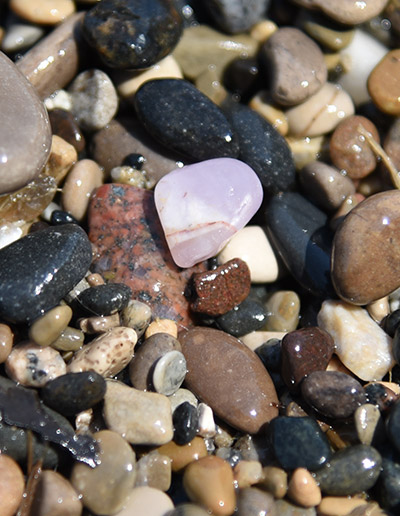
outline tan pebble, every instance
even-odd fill
[[[57,184],[60,184],[71,168],[76,162],[78,157],[77,152],[74,146],[70,144],[60,137],[56,135],[53,135],[51,149],[49,159],[43,171],[44,174],[55,178]]]
[[[257,112],[271,124],[278,132],[284,136],[288,133],[288,124],[286,116],[282,110],[274,106],[270,97],[269,92],[265,90],[257,93],[249,102],[249,107]]]
[[[293,291],[277,291],[269,297],[265,305],[267,313],[267,317],[265,326],[265,330],[273,332],[289,332],[293,331],[297,328],[299,320],[300,304],[300,297]]]
[[[82,331],[78,329],[70,327],[67,327],[56,340],[50,346],[59,351],[76,351],[82,347],[84,340],[84,335]]]
[[[222,74],[215,65],[209,65],[209,67],[198,76],[195,81],[195,85],[199,91],[200,91],[216,104],[221,106],[228,94],[227,91],[223,85],[221,76]]]
[[[32,23],[51,25],[57,24],[65,20],[69,16],[75,12],[75,5],[73,0],[10,0],[10,8],[20,17],[27,20]]]
[[[394,382],[391,382],[379,381],[374,383],[378,383],[391,390],[392,391],[398,396],[400,395],[400,385]]]
[[[120,318],[118,313],[108,316],[95,316],[87,318],[81,319],[79,322],[80,329],[85,333],[91,334],[102,333],[106,332],[113,328],[120,326]]]
[[[330,222],[331,228],[335,231],[343,220],[346,215],[366,197],[358,193],[348,196],[344,201],[332,218]]]
[[[389,300],[388,295],[384,297],[379,299],[367,305],[367,310],[369,314],[375,321],[375,322],[379,323],[389,314],[390,310],[389,304]]]
[[[82,512],[82,505],[77,493],[68,480],[63,476],[55,471],[49,470],[43,470],[39,478],[39,482],[35,494],[33,504],[31,509],[30,516],[80,516]]]
[[[175,393],[168,397],[169,401],[170,399],[172,413],[176,408],[176,407],[185,402],[187,402],[197,408],[198,404],[198,400],[192,392],[187,389],[183,388],[179,388]]]
[[[354,114],[354,105],[349,95],[340,86],[328,82],[316,93],[310,97],[304,102],[286,111],[286,115],[288,120],[290,134],[297,136],[307,136],[311,137],[325,134],[331,131],[344,119],[349,116]]]
[[[94,274],[89,274],[86,278],[87,281],[91,287],[105,284],[104,278],[98,273],[92,273]]]
[[[24,475],[19,465],[10,457],[2,453],[0,456],[0,489],[1,511],[2,516],[14,516],[22,501],[25,484]]]
[[[173,56],[169,55],[143,72],[119,72],[114,74],[114,82],[116,85],[118,93],[124,98],[127,98],[134,95],[141,85],[148,80],[166,78],[171,78],[182,79],[183,75],[179,65]]]
[[[14,339],[14,335],[9,326],[5,324],[0,324],[0,363],[4,363],[11,351],[13,344]]]
[[[185,470],[183,477],[183,485],[187,494],[191,500],[202,505],[216,515],[227,516],[232,514],[235,510],[236,500],[233,473],[229,463],[218,457],[210,455],[189,464]]]
[[[274,331],[254,331],[241,337],[240,340],[242,342],[249,348],[253,351],[264,343],[271,339],[277,339],[281,340],[286,334],[286,332]]]
[[[278,27],[273,21],[265,19],[267,20],[262,20],[257,23],[251,28],[250,32],[250,36],[254,39],[260,43],[265,42],[272,34],[278,30]]]
[[[95,161],[89,159],[85,159],[77,162],[73,167],[67,177],[62,190],[62,205],[65,211],[69,212],[73,216],[79,221],[83,220],[86,214],[91,195],[95,188],[100,187],[103,183],[103,172]]]
[[[277,467],[271,466],[267,466],[263,468],[263,477],[258,486],[261,487],[271,493],[275,498],[280,499],[286,496],[287,490],[288,489],[287,474],[283,469]]]
[[[207,449],[203,438],[196,436],[192,441],[184,445],[178,445],[173,441],[170,442],[159,447],[157,450],[159,454],[168,456],[171,460],[171,468],[174,473],[181,471],[189,464],[202,458],[207,456]]]
[[[321,502],[321,491],[315,479],[307,469],[303,468],[297,468],[292,474],[288,486],[288,495],[291,500],[304,507],[313,507],[317,505]]]
[[[225,428],[221,426],[217,426],[216,430],[216,434],[214,438],[214,442],[216,447],[219,448],[225,447],[230,448],[233,444],[235,440],[234,431],[227,426]]]
[[[137,339],[137,334],[132,328],[116,327],[92,341],[76,353],[73,359],[68,366],[68,372],[79,372],[93,370],[105,377],[117,375],[130,362]]]
[[[136,461],[135,454],[130,445],[117,433],[109,430],[104,430],[94,434],[94,438],[98,441],[100,448],[100,464],[94,468],[76,462],[73,467],[71,475],[71,483],[81,497],[84,506],[97,515],[107,515],[115,513],[123,508],[134,486],[136,475],[135,465]]]
[[[143,169],[142,170],[138,170],[129,166],[124,165],[112,168],[110,172],[112,182],[130,185],[140,188],[150,189],[154,187],[156,182],[153,178],[149,178],[147,171]]]
[[[295,402],[296,401],[292,401],[286,406],[285,411],[285,415],[289,416],[290,417],[303,417],[307,416],[307,414],[302,407]]]
[[[152,312],[150,307],[146,304],[136,300],[130,300],[126,308],[121,311],[121,319],[124,326],[133,328],[137,333],[139,339],[142,336],[150,322],[152,316]]]
[[[168,456],[160,454],[156,452],[152,452],[142,457],[137,464],[137,468],[136,486],[149,486],[166,492],[170,487],[171,483],[171,460]]]
[[[346,367],[336,355],[333,355],[326,368],[326,371],[335,371],[342,372],[351,376],[354,376],[352,372]]]
[[[318,507],[318,514],[322,516],[346,516],[350,513],[356,508],[363,505],[367,504],[366,500],[360,497],[342,497],[328,496],[323,498]]]
[[[72,317],[72,309],[67,305],[62,306],[58,306],[50,310],[34,321],[29,330],[29,335],[30,339],[40,346],[48,346],[58,338],[67,327]]]
[[[134,515],[139,516],[167,516],[174,507],[174,505],[170,497],[160,490],[149,486],[143,486],[139,487],[135,487],[132,491],[123,509],[112,516],[132,516]]]
[[[292,137],[287,137],[286,139],[292,153],[296,169],[299,170],[308,164],[317,160],[321,160],[326,155],[328,156],[329,147],[327,138],[323,136],[318,136],[313,138],[307,137],[298,138]]]
[[[154,334],[159,333],[165,333],[169,334],[177,339],[178,332],[178,328],[176,322],[172,320],[168,319],[157,319],[151,323],[147,328],[145,334],[146,339]]]
[[[375,405],[369,403],[365,403],[357,408],[353,416],[358,439],[362,444],[371,445],[375,436],[378,433],[377,430],[381,432],[384,431],[383,426],[383,422],[379,408]]]
[[[258,483],[261,479],[263,475],[261,463],[259,461],[247,460],[241,460],[234,468],[233,472],[234,474],[234,479],[236,483],[238,488],[242,488],[249,487],[254,484]]]
[[[388,114],[398,116],[400,112],[399,79],[400,75],[400,49],[394,49],[386,54],[380,62],[375,67],[369,75],[367,86],[370,94],[374,103],[379,109]]]
[[[91,432],[91,426],[93,422],[93,409],[91,408],[78,413],[75,419],[75,423],[76,433],[79,434],[86,434]]]

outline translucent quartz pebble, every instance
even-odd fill
[[[172,171],[159,181],[155,189],[155,203],[171,254],[176,264],[181,267],[190,267],[217,254],[234,234],[246,225],[261,205],[263,194],[261,183],[253,170],[243,162],[230,158],[219,158],[201,162]]]

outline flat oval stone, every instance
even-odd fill
[[[2,453],[0,456],[0,494],[2,502],[2,512],[3,516],[13,516],[16,512],[22,501],[22,496],[23,498],[25,484],[23,472],[17,463],[9,456]]]
[[[123,283],[110,283],[91,287],[82,291],[77,297],[78,302],[90,313],[101,316],[105,316],[113,314],[121,310],[127,306],[132,294],[131,288]]]
[[[94,47],[106,65],[112,68],[125,69],[139,69],[148,68],[159,61],[170,53],[179,40],[182,28],[182,19],[171,1],[163,2],[159,0],[150,0],[143,2],[136,0],[105,0],[95,6],[86,13],[83,24],[83,32],[90,45]]]
[[[223,315],[218,317],[215,321],[219,329],[220,329],[236,337],[239,337],[248,333],[261,329],[265,324],[267,317],[266,310],[262,304],[252,299],[247,298],[241,303]]]
[[[168,352],[156,362],[153,372],[153,385],[156,392],[169,396],[175,393],[179,388],[183,382],[186,374],[186,361],[184,356],[180,351],[175,350]]]
[[[164,145],[196,161],[225,157],[237,157],[239,150],[237,139],[230,124],[222,111],[193,85],[187,81],[180,79],[160,79],[149,81],[143,84],[136,93],[134,101],[135,107],[138,117],[150,134]],[[153,108],[157,104],[157,111]]]
[[[6,55],[0,52],[0,75],[8,80],[2,80],[0,88],[0,111],[2,115],[2,123],[0,127],[0,194],[11,192],[24,186],[38,176],[49,158],[51,143],[51,128],[47,113],[34,88]]]
[[[400,259],[398,241],[398,225],[400,221],[397,207],[400,200],[400,192],[396,190],[391,190],[373,195],[352,210],[338,229],[335,235],[332,252],[332,279],[336,292],[342,299],[357,305],[363,305],[368,304],[390,293],[400,286]]]
[[[156,488],[148,486],[136,486],[131,492],[127,501],[125,504],[123,509],[117,513],[114,513],[114,516],[128,516],[146,514],[146,516],[170,516],[171,512],[174,508],[174,505],[171,499],[167,494]]]
[[[257,356],[249,348],[233,337],[221,331],[208,328],[197,327],[183,334],[180,339],[182,346],[182,350],[186,358],[188,371],[186,378],[186,384],[202,401],[210,406],[216,415],[232,426],[246,433],[257,433],[272,419],[278,415],[276,392],[268,373]]]
[[[320,486],[322,492],[328,495],[344,496],[351,495],[370,489],[376,482],[381,471],[382,458],[376,449],[368,445],[360,444],[348,447],[335,453],[328,463],[320,470],[316,474],[316,479]]]
[[[58,472],[50,470],[43,470],[40,475],[37,490],[33,502],[31,510],[32,516],[80,516],[82,512],[82,505],[77,493],[68,480]]]
[[[396,49],[387,53],[375,67],[369,76],[367,85],[369,93],[377,107],[385,113],[396,116],[400,115],[400,104],[397,92],[397,87],[400,74],[400,50]]]

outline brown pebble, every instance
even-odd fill
[[[271,493],[276,499],[280,499],[286,496],[288,485],[287,477],[287,473],[283,469],[273,466],[265,466],[262,471],[263,476],[262,480],[259,482],[259,486]]]
[[[31,509],[30,516],[80,516],[82,512],[82,505],[77,493],[68,480],[63,476],[55,471],[49,470],[43,470],[39,478],[39,482],[35,494],[33,504]]]
[[[396,116],[400,115],[400,99],[399,92],[400,70],[400,49],[394,49],[386,54],[380,62],[375,67],[369,75],[367,86],[373,101],[380,110],[390,115]]]
[[[356,206],[366,198],[359,193],[355,193],[355,194],[348,196],[341,205],[337,211],[333,216],[330,222],[330,226],[334,232],[335,231],[348,213]]]
[[[291,500],[304,507],[313,507],[317,505],[321,502],[321,491],[315,479],[307,469],[303,468],[297,468],[292,474],[288,486],[288,495]]]
[[[164,319],[156,318],[156,320],[150,323],[146,330],[145,335],[145,339],[146,339],[157,333],[165,333],[170,335],[176,339],[178,335],[178,328],[176,322],[172,320],[168,319]]]
[[[174,473],[182,471],[188,464],[207,456],[207,450],[204,439],[198,436],[197,436],[191,441],[184,445],[179,445],[172,441],[159,447],[157,450],[159,454],[168,456],[171,460],[171,468]]]
[[[202,273],[197,273],[193,275],[193,288],[196,298],[191,304],[192,311],[198,312],[213,316],[223,315],[240,303],[249,295],[251,282],[250,271],[246,263],[239,258],[235,258],[213,270]]]
[[[227,516],[232,514],[235,510],[236,500],[233,473],[229,463],[218,457],[210,455],[189,464],[185,470],[183,477],[183,485],[187,494],[191,500],[204,506],[215,515]]]
[[[44,315],[34,321],[29,330],[29,336],[32,341],[39,345],[44,347],[49,345],[56,340],[67,327],[72,317],[72,309],[67,305],[62,305],[54,308],[45,313]]]
[[[13,344],[14,339],[14,335],[9,326],[5,324],[0,324],[0,363],[4,363],[11,351]]]
[[[0,453],[0,489],[1,511],[2,516],[14,516],[22,501],[24,492],[25,482],[23,473],[19,465],[10,457],[3,453]]]
[[[57,108],[49,111],[49,117],[51,126],[53,133],[59,136],[72,145],[73,145],[78,153],[83,151],[85,147],[85,139],[81,131],[72,114],[64,109]]]
[[[350,178],[355,179],[359,179],[368,175],[376,168],[377,162],[376,156],[365,137],[357,130],[361,126],[370,133],[373,139],[379,143],[380,141],[379,134],[374,124],[368,119],[362,116],[354,115],[347,118],[338,125],[331,137],[330,142],[330,154],[333,164],[339,169],[345,171]],[[347,195],[354,193],[350,192]]]
[[[76,351],[82,347],[84,339],[83,331],[71,327],[67,327],[56,340],[50,346],[59,351]]]
[[[234,478],[235,482],[239,488],[245,488],[257,483],[261,480],[263,474],[262,470],[262,466],[260,462],[255,460],[241,460],[234,468]]]
[[[93,274],[89,274],[86,278],[87,281],[91,287],[105,284],[105,282],[103,278],[100,274],[96,273],[91,273]]]
[[[318,513],[322,516],[348,516],[355,508],[366,505],[367,501],[363,498],[358,496],[352,497],[331,496],[327,496],[323,498],[318,506]]]
[[[137,473],[135,486],[149,486],[166,492],[170,487],[171,483],[171,460],[167,455],[163,455],[155,452],[143,456],[137,463],[136,467]]]
[[[49,159],[44,169],[43,174],[54,177],[57,183],[60,184],[77,160],[77,152],[74,146],[73,146],[63,139],[56,135],[52,135],[52,142]]]
[[[87,318],[80,319],[79,322],[80,329],[85,333],[92,334],[100,333],[104,333],[115,327],[120,326],[120,318],[118,313],[108,316],[95,316]]]

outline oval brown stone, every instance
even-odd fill
[[[211,406],[216,415],[232,426],[244,432],[252,434],[259,432],[265,424],[278,415],[278,400],[274,385],[267,371],[256,354],[234,337],[224,332],[210,328],[196,327],[181,335],[180,339],[187,364],[186,384],[202,401]]]
[[[347,216],[336,232],[333,245],[332,256],[332,279],[336,292],[342,299],[357,305],[363,305],[368,304],[390,293],[400,286],[400,256],[399,235],[400,213],[399,209],[400,197],[400,190],[392,190],[373,195],[354,208]]]
[[[396,49],[387,53],[372,71],[368,79],[367,87],[374,103],[380,110],[388,114],[398,116],[400,113],[399,88],[400,70],[400,49]]]

